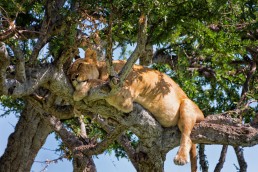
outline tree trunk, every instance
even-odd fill
[[[138,162],[138,164],[137,168],[138,167],[137,171],[140,172],[164,172],[164,162],[163,157],[162,159],[161,157],[162,161],[154,161],[153,162],[154,158],[150,157],[147,156],[151,154],[146,154],[141,152],[136,156],[140,156],[137,158],[139,158],[137,164]],[[156,151],[157,155],[160,155],[160,153],[158,150]]]
[[[97,172],[95,164],[92,157],[88,157],[84,155],[78,156],[78,155],[73,158],[73,172]]]
[[[52,130],[47,121],[41,118],[41,115],[37,113],[33,110],[33,107],[27,104],[21,115],[17,125],[16,125],[14,133],[9,136],[8,143],[7,147],[4,153],[0,159],[0,172],[29,172],[36,156],[38,152],[44,143],[47,137]]]

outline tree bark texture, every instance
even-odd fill
[[[234,148],[235,154],[236,152],[237,159],[239,164],[240,172],[246,172],[247,170],[247,163],[245,161],[243,153],[243,149],[239,146],[235,146]]]
[[[95,164],[93,160],[93,158],[83,155],[79,156],[78,155],[73,158],[73,172],[95,172],[97,171],[96,168]]]
[[[14,132],[9,136],[8,143],[7,147],[4,153],[0,159],[0,172],[29,172],[36,156],[38,152],[45,142],[47,137],[52,130],[49,126],[47,121],[42,118],[40,114],[35,111],[31,105],[27,105],[21,114],[20,118]]]
[[[45,117],[48,119],[49,123],[52,128],[61,138],[63,142],[70,150],[71,151],[73,151],[78,147],[83,145],[83,142],[74,134],[69,131],[62,125],[61,121],[56,118],[52,116],[49,115]],[[73,172],[96,172],[96,169],[95,164],[92,157],[81,153],[82,152],[75,151],[73,157]]]

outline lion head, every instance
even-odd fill
[[[86,83],[89,79],[98,79],[99,77],[99,72],[98,70],[96,57],[96,53],[94,50],[88,49],[87,49],[85,53],[85,58],[83,59],[77,59],[70,67],[68,71],[68,75],[72,83],[75,88],[80,87]]]

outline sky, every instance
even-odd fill
[[[94,157],[94,161],[96,165],[98,172],[136,172],[136,171],[130,162],[126,159],[122,159],[118,160],[113,154],[103,154]],[[9,136],[13,131],[18,119],[12,114],[6,117],[0,118],[0,137],[1,135],[0,144],[0,156],[3,154],[7,144],[7,140]],[[50,150],[56,150],[58,143],[55,139],[54,134],[50,134],[47,140],[43,147],[39,152],[35,160],[35,161],[39,161],[52,160],[57,158],[61,156]],[[257,156],[258,152],[258,146],[244,148],[245,159],[248,164],[247,172],[257,172],[258,166],[258,160]],[[164,168],[166,172],[190,172],[190,164],[183,166],[178,166],[174,165],[173,160],[178,148],[175,148],[168,153],[166,159]],[[213,171],[219,159],[220,154],[222,146],[220,145],[208,145],[205,152],[207,156],[209,163],[209,171]],[[70,161],[65,160],[55,163],[49,164],[45,170],[47,172],[60,172],[58,171],[67,172],[72,172],[72,165]],[[224,166],[221,172],[235,172],[237,171],[234,164],[238,165],[236,157],[232,147],[230,145]],[[41,172],[47,165],[38,162],[34,162],[31,172]],[[0,109],[0,116],[3,112]]]

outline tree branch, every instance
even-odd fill
[[[235,152],[237,157],[240,168],[240,171],[242,172],[246,172],[247,170],[247,163],[245,161],[243,153],[243,149],[239,146],[235,146],[234,149]]]
[[[242,89],[241,98],[247,91],[248,93],[249,87],[249,85],[250,81],[254,74],[256,70],[257,66],[255,59],[254,61],[253,59],[250,63],[250,69],[248,73],[244,84]]]
[[[76,149],[78,147],[83,145],[83,142],[77,137],[72,133],[67,130],[63,125],[60,120],[56,118],[53,116],[48,116],[47,118],[49,119],[52,129],[59,135],[66,146],[72,151]],[[74,151],[75,154],[73,158],[73,162],[74,172],[78,172],[85,171],[86,168],[87,170],[87,172],[96,172],[96,167],[91,156],[87,155],[82,156],[79,152],[75,153]]]
[[[219,161],[216,166],[214,170],[214,172],[220,172],[223,167],[226,157],[228,146],[229,145],[223,145],[220,156]]]
[[[200,162],[199,160],[200,164],[201,167],[202,171],[203,172],[208,172],[208,168],[209,166],[208,165],[208,161],[207,161],[205,153],[204,154],[205,148],[205,144],[199,144],[199,156]]]
[[[117,75],[112,64],[113,62],[112,55],[113,57],[113,46],[112,35],[113,19],[113,5],[111,0],[110,5],[110,10],[111,10],[109,14],[108,27],[107,42],[107,46],[106,61],[108,73],[110,76],[111,77],[117,77]]]
[[[0,35],[0,41],[4,41],[8,39],[14,35],[15,33],[16,28],[15,21],[11,21],[8,17],[3,16],[2,18],[4,19],[3,22],[8,23],[9,25],[8,29],[1,32]],[[2,16],[2,11],[0,11],[1,13]],[[0,22],[2,23],[2,21]]]
[[[33,49],[33,51],[30,58],[30,64],[33,65],[36,63],[38,56],[38,55],[40,51],[44,46],[47,42],[49,38],[59,31],[62,29],[62,24],[66,23],[65,22],[62,15],[59,10],[62,8],[65,2],[64,0],[58,0],[56,1],[48,2],[45,7],[45,15],[40,29],[40,33],[42,33],[39,37],[36,44]]]
[[[61,121],[57,118],[53,116],[49,115],[47,117],[50,122],[52,128],[61,138],[67,147],[69,147],[70,150],[73,150],[77,147],[83,145],[82,141],[81,141],[72,133],[67,130],[63,125]]]
[[[10,63],[10,58],[6,49],[6,47],[4,43],[2,42],[0,42],[0,60],[1,64],[0,69],[0,92],[1,96],[3,94],[7,95],[8,93],[8,88],[6,82],[6,70]]]
[[[6,81],[8,82],[10,86],[8,87],[9,95],[10,95],[14,98],[17,98],[30,95],[31,94],[41,86],[48,81],[49,81],[49,77],[50,79],[52,74],[53,76],[53,71],[51,66],[47,67],[38,69],[33,71],[33,69],[31,70],[29,76],[31,77],[28,79],[23,83],[18,82],[17,80],[9,79]]]
[[[139,28],[138,33],[137,44],[135,49],[127,61],[127,62],[125,65],[119,73],[120,84],[124,82],[124,81],[127,77],[132,68],[132,67],[135,63],[139,57],[143,55],[145,51],[145,47],[147,42],[147,25],[148,17],[146,14],[142,14],[139,20]]]
[[[26,80],[25,63],[25,58],[23,53],[20,47],[18,46],[12,46],[11,44],[11,47],[14,53],[17,60],[16,64],[15,77],[19,82],[24,83]]]
[[[111,144],[116,140],[117,140],[117,137],[126,129],[123,127],[116,127],[113,131],[109,129],[108,133],[105,139],[101,142],[95,145],[96,146],[90,145],[85,145],[78,147],[74,150],[79,151],[80,151],[85,155],[89,156],[93,155],[97,155],[103,153],[110,145]]]
[[[97,115],[97,116],[93,118],[97,123],[99,123],[106,132],[110,134],[108,135],[114,135],[109,137],[115,139],[118,141],[118,142],[125,150],[132,163],[136,169],[139,169],[139,165],[136,161],[136,150],[132,147],[131,142],[128,137],[127,138],[124,134],[120,134],[126,129],[124,126],[119,126],[117,129],[116,127],[113,131],[111,128],[106,122]],[[106,140],[108,137],[104,139]],[[102,144],[102,143],[103,142],[99,143]],[[107,144],[106,146],[108,146]],[[101,152],[100,150],[99,152]]]

